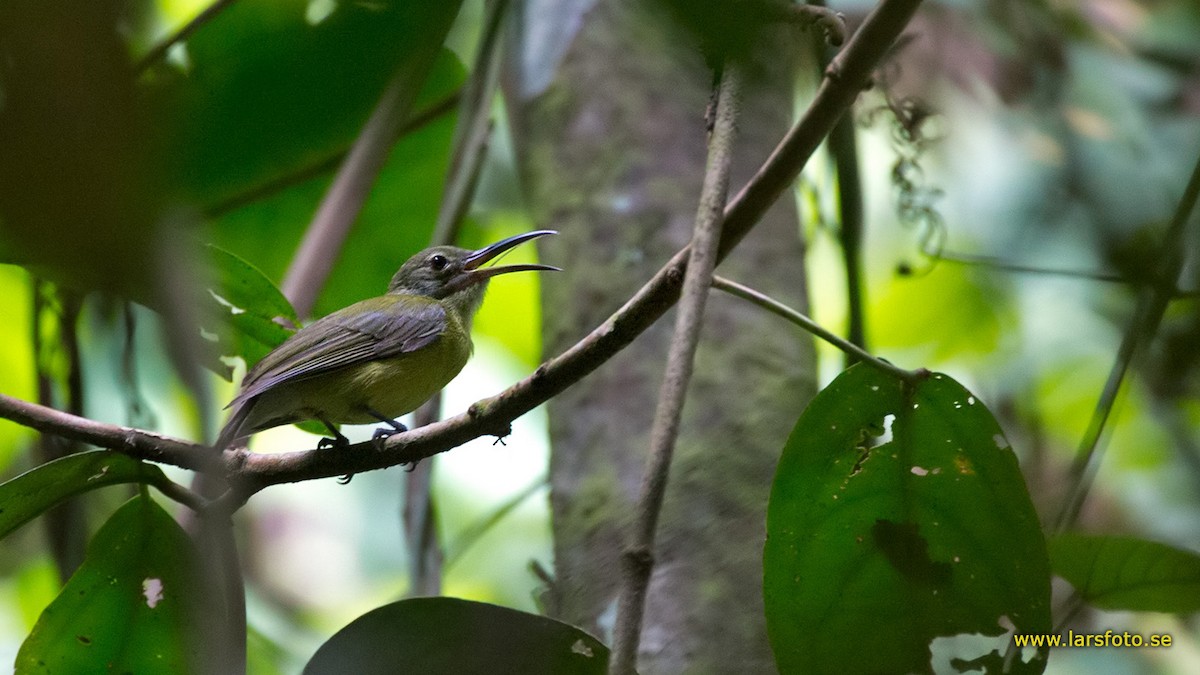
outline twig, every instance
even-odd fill
[[[214,2],[164,40],[156,45],[134,65],[136,72],[141,72],[146,70],[164,57],[171,47],[189,37],[202,26],[212,20],[222,11],[232,4],[234,0],[215,0]]]
[[[609,672],[613,675],[632,675],[635,671],[647,590],[654,564],[654,544],[657,524],[664,498],[687,390],[692,374],[705,305],[715,265],[730,177],[731,156],[741,105],[741,77],[738,67],[726,63],[721,76],[715,119],[709,145],[709,152],[676,324],[651,432],[649,455],[634,516],[635,522],[630,540],[622,554],[622,578]]]
[[[211,622],[211,639],[216,643],[206,650],[208,657],[215,661],[209,672],[242,675],[246,674],[247,658],[247,629],[245,585],[240,563],[233,523],[228,514],[209,511],[199,521],[199,526],[195,537],[199,551],[202,571],[207,577],[211,588],[219,589],[224,609],[223,621],[208,617]]]
[[[688,248],[681,250],[612,316],[569,349],[539,367],[535,373],[493,397],[475,402],[466,413],[389,438],[383,450],[377,453],[371,443],[356,444],[343,451],[304,451],[264,455],[234,449],[224,452],[225,471],[239,489],[237,505],[255,491],[269,485],[345,475],[419,461],[483,435],[504,435],[512,421],[586,376],[624,348],[668,310],[677,299],[688,255]],[[788,133],[757,173],[726,208],[718,261],[729,253],[794,180],[805,163],[856,97],[878,61],[884,56],[920,4],[920,0],[884,0],[866,19],[836,60],[804,116]],[[33,428],[124,452],[136,457],[197,470],[207,465],[205,447],[145,432],[80,418],[0,394],[0,416]]]
[[[431,484],[433,464],[427,461],[419,463],[409,472],[405,474],[405,487],[402,517],[409,564],[409,584],[408,597],[426,597],[439,595],[441,591],[445,558],[437,528],[436,505],[432,497]]]
[[[461,92],[459,117],[452,144],[453,149],[442,200],[430,245],[446,245],[455,243],[474,197],[486,155],[492,128],[491,109],[499,74],[501,31],[509,0],[494,0],[487,5],[481,42],[469,80]],[[431,463],[418,463],[406,474],[403,519],[408,547],[410,575],[410,596],[431,596],[440,594],[445,556],[440,543],[436,520],[436,508],[431,491],[432,467]],[[439,392],[416,412],[415,426],[423,426],[438,420],[442,399]]]
[[[293,186],[297,185],[335,169],[344,161],[348,153],[348,148],[342,148],[331,153],[327,156],[299,168],[288,174],[252,187],[205,208],[204,212],[207,217],[216,218],[244,206],[269,197]],[[461,91],[456,90],[411,116],[402,124],[397,133],[397,140],[424,127],[454,109],[459,103]]]
[[[820,27],[828,44],[835,47],[841,46],[845,42],[846,32],[845,20],[842,15],[827,8],[821,3],[795,4],[789,1],[780,3],[770,2],[763,3],[760,8],[765,13],[766,18],[795,24],[807,28],[813,26]]]
[[[807,316],[754,289],[718,276],[713,276],[712,287],[751,302],[793,323],[817,337],[827,342],[855,359],[906,382],[913,382],[927,375],[925,370],[912,371],[900,368],[871,354],[865,350],[827,330]]]
[[[220,458],[213,456],[211,448],[147,431],[104,423],[0,394],[0,417],[7,419],[42,432],[118,451],[135,458],[168,464],[192,470],[221,470]]]
[[[32,340],[36,369],[38,402],[51,407],[55,401],[55,379],[66,386],[66,406],[70,413],[80,415],[83,409],[82,365],[76,328],[81,310],[81,301],[77,294],[35,278],[32,284],[33,303]],[[59,504],[47,512],[42,522],[61,581],[65,583],[82,562],[86,548],[87,536],[81,501],[76,497]],[[79,452],[78,442],[65,442],[63,438],[42,434],[37,445],[39,462],[47,462]],[[43,338],[48,332],[44,323],[52,315],[54,319],[53,333],[58,336],[57,345],[44,343]],[[65,357],[65,377],[56,378],[54,363],[59,355]]]
[[[408,115],[459,4],[447,1],[431,12],[422,45],[414,46],[414,53],[403,61],[393,76],[363,129],[355,141],[318,209],[284,278],[282,290],[301,317],[310,314],[319,291],[332,268],[353,223],[362,209],[371,187],[383,166],[401,127]]]
[[[992,268],[1007,272],[1070,277],[1101,282],[1130,284],[1136,282],[1119,274],[1101,271],[1075,270],[1060,268],[1048,268],[1009,261],[990,256],[978,255],[942,251],[930,256],[933,260],[968,265],[974,265]]]
[[[839,233],[846,284],[847,310],[847,340],[866,351],[865,304],[865,293],[862,281],[862,254],[864,230],[863,199],[856,133],[853,115],[847,114],[836,124],[828,140],[828,147],[836,165],[839,219]],[[816,44],[817,58],[822,67],[827,67],[836,55],[836,51],[828,46]],[[822,0],[808,5],[791,6],[797,8],[826,9]],[[852,366],[859,357],[847,351],[845,361],[845,367]],[[834,46],[842,43],[829,41]]]
[[[497,508],[480,519],[466,526],[453,543],[446,555],[445,566],[448,569],[456,565],[475,544],[494,527],[530,497],[542,490],[549,487],[549,480],[547,476],[542,476],[508,498]]]
[[[865,294],[862,278],[862,255],[864,228],[863,217],[863,201],[856,135],[852,117],[848,114],[837,123],[830,137],[830,149],[834,156],[838,177],[839,231],[846,281],[847,309],[848,314],[847,337],[851,343],[866,349],[865,307]],[[856,358],[848,353],[845,366],[853,365]]]
[[[1175,294],[1184,259],[1182,242],[1184,232],[1200,194],[1200,156],[1158,251],[1161,268],[1154,284],[1143,290],[1132,318],[1124,333],[1116,358],[1078,449],[1069,473],[1070,480],[1068,493],[1055,520],[1053,533],[1062,533],[1073,524],[1087,495],[1097,469],[1093,467],[1098,445],[1129,366],[1139,346],[1156,332],[1170,301]]]
[[[196,513],[201,513],[208,509],[211,502],[193,491],[171,480],[164,474],[158,472],[151,484],[160,492],[170,499],[187,507]]]
[[[459,123],[454,134],[452,155],[442,202],[432,240],[436,243],[452,243],[473,199],[492,131],[491,109],[499,79],[502,27],[509,0],[493,0],[488,5],[480,44],[472,70],[472,77],[465,87],[461,98]]]
[[[720,252],[722,258],[737,244],[769,206],[787,189],[821,142],[850,107],[870,78],[873,69],[887,53],[920,5],[922,0],[883,0],[866,18],[844,49],[837,55],[826,69],[826,76],[801,120],[793,127],[754,177],[731,202],[727,211]]]

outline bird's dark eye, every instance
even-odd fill
[[[429,262],[430,267],[435,271],[440,271],[446,268],[449,262],[447,258],[440,254],[436,254],[430,257]]]

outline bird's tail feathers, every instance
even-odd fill
[[[253,406],[253,401],[236,401],[233,411],[219,433],[214,446],[219,453],[233,445],[243,435],[242,427]]]

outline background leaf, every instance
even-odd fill
[[[1124,536],[1103,536],[1068,534],[1057,536],[1049,542],[1049,549],[1053,571],[1071,583],[1086,601],[1097,607],[1112,610],[1168,612],[1185,614],[1200,611],[1200,555],[1155,542]]]
[[[177,200],[199,207],[211,218],[213,240],[224,249],[244,258],[279,284],[343,154],[364,125],[389,79],[402,68],[431,61],[434,65],[413,72],[413,86],[421,88],[414,115],[452,94],[463,83],[464,71],[457,59],[441,46],[458,3],[337,3],[327,17],[309,17],[305,3],[271,1],[233,4],[187,41],[188,67],[182,71],[160,65],[147,87],[161,119],[162,144],[172,166],[164,172],[165,190]],[[318,316],[383,292],[389,279],[406,257],[428,243],[441,195],[455,115],[447,113],[406,134],[395,145],[311,315]]]
[[[1001,635],[1009,621],[1021,632],[1049,632],[1049,569],[1041,531],[1013,453],[991,414],[973,395],[946,375],[935,374],[908,386],[876,370],[860,364],[843,373],[813,400],[800,418],[781,456],[768,510],[768,538],[764,555],[764,589],[769,635],[781,672],[926,672],[931,669],[929,643],[934,637],[964,634]]]
[[[187,68],[160,65],[147,89],[163,115],[167,156],[171,158],[170,191],[189,201],[211,206],[325,160],[348,147],[381,95],[384,85],[402,63],[430,47],[431,38],[437,38],[433,50],[440,49],[441,37],[426,34],[455,7],[454,3],[408,3],[391,0],[372,3],[337,3],[333,12],[315,22],[306,13],[306,4],[285,0],[232,4],[187,41]],[[443,57],[416,108],[453,90],[454,62]]]
[[[352,673],[363,675],[395,673],[400,663],[404,671],[429,675],[462,675],[502,673],[552,673],[558,675],[601,675],[607,671],[608,649],[594,638],[577,628],[548,618],[484,603],[441,597],[405,600],[380,607],[358,618],[336,634],[319,649],[304,670],[305,675]],[[448,649],[449,639],[456,647]]]
[[[127,502],[110,518],[91,541],[84,562],[51,605],[45,609],[17,656],[16,672],[26,673],[128,672],[143,675],[195,672],[205,635],[200,628],[200,614],[204,592],[192,542],[170,516],[144,494]]]
[[[295,326],[299,326],[300,322],[293,307],[274,284],[257,268],[237,255],[210,244],[208,249],[214,277],[206,298],[209,302],[207,316],[212,322],[207,331],[217,336],[217,353],[213,356],[239,356],[250,367],[293,333],[275,321],[278,317],[285,319]],[[223,361],[212,359],[209,364],[210,368],[227,379],[231,377],[232,369]]]
[[[135,460],[125,455],[107,451],[91,451],[71,455],[43,464],[0,485],[0,537],[4,537],[25,523],[67,498],[101,487],[122,483],[153,483],[164,478],[162,471],[156,466]]]

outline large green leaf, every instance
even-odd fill
[[[601,675],[607,671],[608,649],[582,630],[549,618],[489,604],[449,598],[419,598],[392,603],[366,613],[338,632],[318,650],[304,670],[305,675],[354,673],[358,675],[389,675],[400,671],[430,675],[489,675],[496,673],[575,675]]]
[[[187,41],[187,69],[162,66],[146,84],[163,118],[164,141],[172,170],[168,174],[171,192],[209,206],[289,175],[344,150],[359,131],[388,81],[403,65],[411,74],[413,88],[421,89],[457,9],[457,3],[414,3],[391,0],[369,3],[337,3],[333,12],[319,21],[309,20],[305,3],[288,0],[261,0],[231,4]],[[440,97],[457,85],[453,63],[443,58],[436,77],[429,81],[422,100]],[[422,67],[407,69],[414,62]]]
[[[383,294],[392,275],[409,256],[428,245],[439,207],[455,118],[449,115],[401,139],[393,149],[343,247],[312,316],[321,316],[362,299]],[[213,237],[220,246],[251,262],[273,281],[281,281],[326,190],[331,176],[326,173],[224,214],[214,222]]]
[[[267,0],[232,4],[187,41],[188,70],[175,73],[165,66],[155,71],[146,86],[163,117],[161,142],[172,165],[164,174],[165,189],[214,218],[214,242],[250,262],[273,280],[280,282],[343,154],[360,131],[391,77],[401,71],[420,94],[410,116],[455,91],[464,79],[463,67],[441,46],[459,3],[339,2],[329,15],[313,23],[303,2]],[[446,115],[406,136],[394,147],[346,243],[313,315],[318,316],[383,291],[390,277],[407,256],[427,243],[442,191],[454,115]]]
[[[964,634],[1002,635],[1009,625],[1024,633],[1050,632],[1050,578],[1044,541],[1013,452],[990,412],[973,395],[949,377],[936,373],[909,385],[868,366],[858,365],[843,373],[814,399],[800,418],[781,456],[768,509],[768,536],[764,556],[764,591],[770,640],[782,673],[865,672],[928,672],[931,668],[929,643],[936,637]],[[1045,663],[1036,659],[1028,668],[1039,671]]]
[[[106,523],[91,541],[84,562],[50,606],[46,608],[18,653],[15,671],[22,673],[77,673],[104,672],[146,675],[196,672],[204,638],[200,620],[204,593],[192,542],[170,516],[144,494],[125,503]]]
[[[4,537],[25,523],[64,500],[87,491],[110,485],[125,483],[154,483],[165,478],[160,468],[117,453],[106,451],[90,451],[70,455],[36,467],[0,485],[0,537]]]
[[[1096,607],[1113,610],[1189,613],[1200,611],[1200,555],[1155,542],[1122,536],[1102,536],[1070,534],[1056,537],[1050,541],[1049,550],[1054,572],[1071,583],[1085,600]]]

